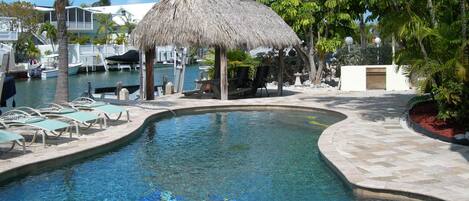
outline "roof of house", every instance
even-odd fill
[[[132,19],[133,20],[137,22],[141,20],[145,15],[156,3],[141,3],[139,4],[115,5],[109,6],[93,7],[87,8],[88,10],[93,11],[97,13],[104,13],[109,14],[116,15],[113,19],[117,24],[122,25],[123,21],[121,18],[123,10],[124,12],[130,14]]]

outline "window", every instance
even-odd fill
[[[77,21],[79,22],[83,22],[84,20],[84,14],[83,16],[84,12],[84,11],[80,9],[77,9],[77,18],[78,16]]]
[[[50,22],[50,13],[45,13],[44,16],[44,21],[42,22]]]
[[[55,12],[51,12],[52,16],[52,21],[57,21],[57,17]]]
[[[91,22],[91,12],[85,11],[85,22]]]
[[[75,22],[76,20],[76,10],[78,9],[74,8],[72,9],[68,9],[68,16],[69,14],[68,20],[71,22]]]

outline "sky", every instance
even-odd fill
[[[139,3],[145,3],[156,2],[156,0],[111,0],[112,5],[130,4]],[[36,5],[45,6],[51,6],[55,0],[24,0],[30,2]],[[74,3],[72,4],[78,6],[83,3],[90,4],[91,4],[97,1],[91,0],[72,0],[70,1]],[[19,0],[2,0],[9,3],[12,2],[17,1]]]

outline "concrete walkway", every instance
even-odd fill
[[[451,200],[469,200],[469,193],[466,189],[469,184],[469,147],[454,145],[428,138],[412,132],[401,126],[400,118],[404,111],[407,101],[413,96],[412,92],[345,92],[300,88],[287,91],[288,96],[282,97],[244,99],[240,100],[222,101],[207,99],[202,100],[185,98],[175,96],[160,98],[156,101],[143,103],[137,106],[130,106],[132,123],[116,122],[108,129],[103,131],[94,129],[83,136],[70,139],[51,141],[54,145],[44,148],[39,145],[28,147],[29,153],[22,155],[18,150],[11,153],[0,156],[0,181],[33,168],[25,168],[28,164],[48,161],[49,165],[60,165],[74,159],[63,160],[64,156],[72,154],[78,158],[83,150],[88,150],[87,155],[93,154],[94,147],[103,147],[112,143],[124,143],[127,136],[137,130],[150,115],[176,109],[207,106],[238,105],[278,105],[311,107],[328,109],[340,112],[349,117],[345,120],[328,128],[320,138],[319,145],[322,153],[352,186],[357,194],[364,197],[376,197],[406,200],[429,199],[418,195],[427,195],[436,199]],[[402,191],[397,193],[391,191]],[[39,169],[40,165],[35,166]]]

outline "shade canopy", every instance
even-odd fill
[[[244,49],[253,49],[259,47],[285,48],[300,44],[300,40],[293,30],[271,8],[252,0],[160,0],[145,16],[139,23],[132,33],[130,39],[130,43],[137,48],[144,50],[148,50],[157,46],[175,45],[181,47],[217,47],[229,49],[243,48]]]

